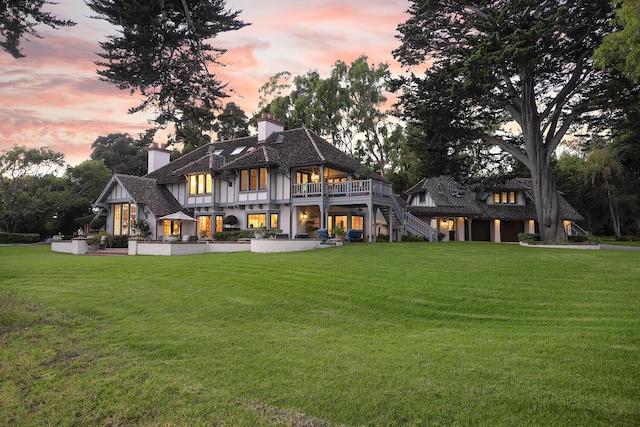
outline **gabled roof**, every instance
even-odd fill
[[[158,184],[163,184],[181,181],[186,174],[208,171],[214,172],[221,172],[254,167],[276,167],[282,170],[288,170],[292,168],[317,165],[325,165],[352,174],[357,177],[384,180],[380,175],[367,172],[360,163],[325,140],[311,130],[304,128],[286,130],[272,133],[265,141],[259,142],[257,136],[214,142],[201,147],[148,174],[146,178],[156,179]],[[210,168],[209,154],[213,152],[214,159],[213,168]],[[245,147],[240,152],[240,147]]]
[[[440,176],[435,178],[423,179],[406,192],[408,195],[425,192],[431,197],[435,206],[407,206],[411,213],[436,216],[464,216],[487,219],[522,220],[537,218],[531,187],[531,179],[525,178],[491,180],[489,183],[462,185],[449,176]],[[525,197],[525,205],[486,204],[486,198],[495,191],[508,191],[523,191],[529,197]],[[564,219],[573,221],[585,219],[558,193],[562,215]]]
[[[133,176],[129,175],[115,174],[99,198],[96,204],[103,199],[114,186],[119,184],[125,189],[135,203],[140,206],[144,205],[157,217],[167,215],[183,209],[181,205],[165,187],[157,185],[156,180],[150,178]]]

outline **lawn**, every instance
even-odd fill
[[[173,257],[96,257],[51,253],[47,246],[0,247],[0,425],[208,425],[231,426],[278,425],[303,426],[363,425],[610,426],[640,426],[640,252],[524,248],[513,244],[473,243],[402,243],[354,244],[318,251],[277,254],[234,253]]]

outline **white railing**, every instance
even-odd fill
[[[436,229],[432,227],[428,224],[406,211],[404,217],[406,227],[428,239],[431,242],[438,242],[438,233]]]
[[[354,180],[345,182],[329,183],[316,183],[292,184],[292,197],[304,197],[325,195],[326,196],[354,196],[371,194],[380,196],[391,197],[392,193],[391,185],[387,183],[370,180]]]

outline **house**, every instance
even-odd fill
[[[115,174],[94,204],[106,219],[106,232],[115,235],[136,235],[136,220],[144,219],[150,225],[151,239],[160,240],[172,233],[184,237],[209,236],[226,228],[225,218],[235,217],[238,223],[233,226],[242,229],[273,228],[290,237],[305,237],[322,227],[331,231],[335,228],[362,230],[364,241],[374,241],[382,229],[393,240],[408,232],[422,235],[432,240],[438,239],[435,230],[406,211],[402,200],[392,192],[391,184],[379,175],[369,172],[359,163],[307,128],[286,130],[274,116],[265,113],[258,121],[258,135],[207,144],[171,162],[168,151],[158,145],[149,149],[148,174],[142,177]]]
[[[496,180],[491,183],[462,185],[450,177],[440,176],[427,179],[423,179],[407,191],[407,210],[415,216],[428,223],[440,233],[444,234],[444,240],[471,241],[514,242],[518,241],[518,233],[538,233],[536,208],[530,179],[521,178]],[[565,229],[568,235],[572,235],[574,222],[584,218],[559,194]]]

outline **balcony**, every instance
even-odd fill
[[[370,179],[368,180],[356,180],[334,183],[320,182],[300,184],[292,184],[292,197],[315,197],[328,196],[332,197],[355,196],[363,196],[367,195],[387,197],[392,197],[392,188],[390,183],[386,183]]]

